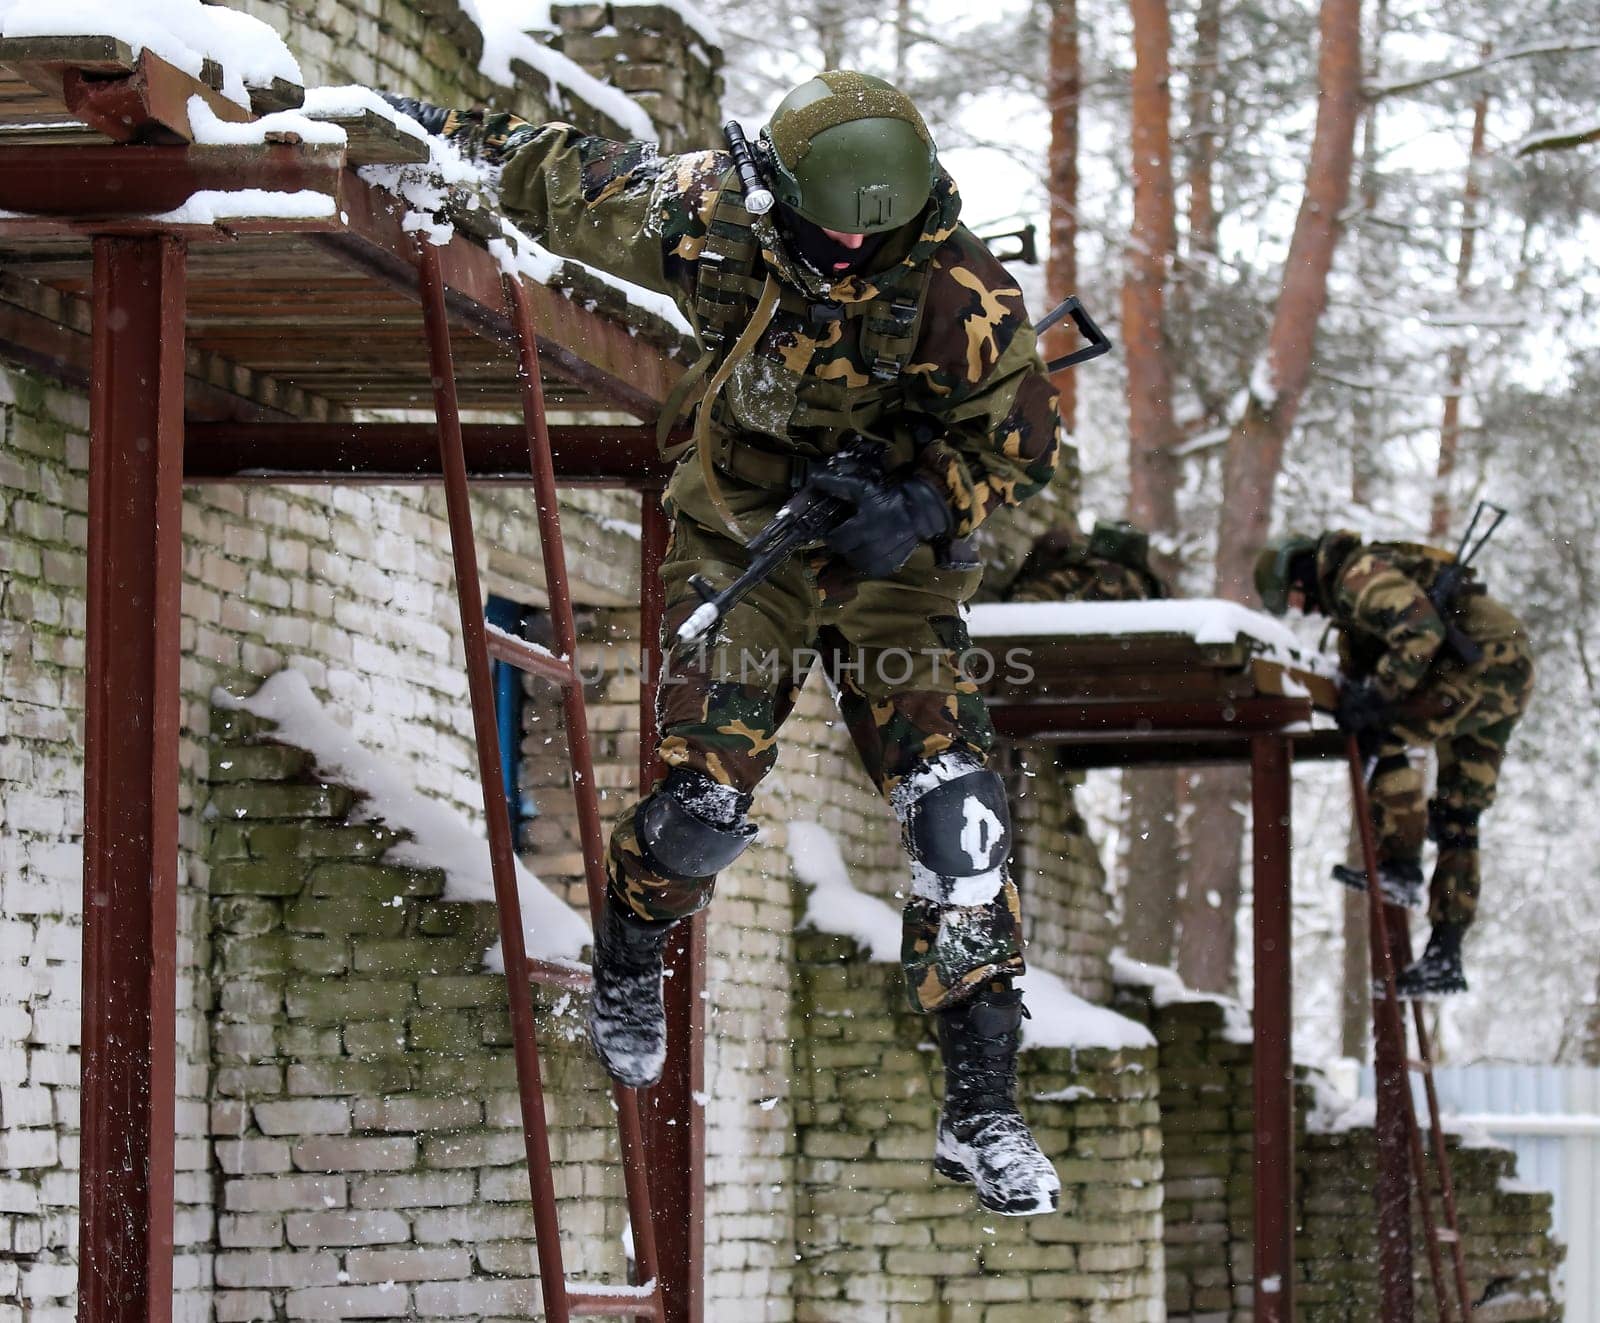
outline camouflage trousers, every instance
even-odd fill
[[[670,657],[657,700],[659,757],[668,768],[689,767],[741,792],[750,793],[775,765],[779,733],[812,670],[822,671],[869,777],[887,797],[904,777],[941,755],[962,755],[983,764],[993,741],[993,729],[978,689],[959,672],[959,657],[969,644],[958,608],[975,590],[982,571],[939,568],[925,546],[891,578],[863,580],[826,552],[795,556],[730,612],[704,648]],[[958,1004],[986,980],[1023,971],[1019,894],[1010,876],[988,904],[960,907],[913,896],[903,908],[902,954],[911,1004],[926,1012]],[[634,826],[635,804],[618,819],[609,844],[608,873],[611,896],[645,919],[685,918],[710,903],[715,877],[680,880],[656,876],[642,855]],[[695,573],[722,587],[744,567],[746,553],[736,542],[679,513],[661,572],[665,593],[662,651],[669,653],[678,626],[701,602],[687,580]]]
[[[1469,667],[1442,667],[1404,704],[1393,729],[1378,749],[1378,758],[1369,788],[1380,861],[1415,862],[1421,858],[1430,815],[1422,767],[1408,756],[1408,748],[1433,746],[1437,762],[1436,787],[1431,809],[1435,819],[1473,820],[1494,803],[1501,766],[1515,726],[1524,711],[1532,689],[1534,663],[1521,638],[1486,643],[1484,659]],[[1431,883],[1429,918],[1469,926],[1476,915],[1480,884],[1479,856],[1474,828],[1470,844],[1442,842]]]

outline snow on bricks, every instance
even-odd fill
[[[536,1300],[526,1169],[502,976],[483,968],[495,931],[494,907],[481,899],[450,900],[450,889],[477,867],[456,836],[451,871],[428,866],[439,845],[437,817],[411,837],[397,804],[414,808],[393,772],[386,781],[345,748],[340,766],[364,773],[360,782],[299,800],[287,793],[325,775],[268,720],[233,704],[217,709],[212,763],[236,816],[220,815],[210,864],[223,889],[213,909],[213,971],[228,993],[211,1021],[219,1091],[211,1115],[223,1210],[216,1261],[217,1317],[493,1317],[485,1310]],[[565,1013],[544,1001],[540,1013],[558,1192],[573,1199],[563,1222],[587,1246],[579,1272],[622,1276],[622,1203],[607,1089],[579,1036],[571,998],[557,998]],[[238,1051],[233,1032],[246,1026],[268,1031]],[[303,736],[289,706],[272,709]],[[309,733],[323,755],[329,736]],[[382,807],[387,827],[370,819]]]

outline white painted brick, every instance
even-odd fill
[[[12,1130],[0,1131],[0,1168],[11,1169],[38,1168],[52,1166],[58,1161],[59,1151],[58,1140],[54,1129]]]
[[[417,1208],[446,1207],[473,1203],[477,1197],[476,1174],[469,1172],[431,1173],[423,1175],[379,1175],[356,1178],[352,1183],[350,1202],[354,1208]]]
[[[40,1205],[39,1190],[34,1184],[20,1180],[0,1178],[0,1213],[11,1213],[32,1214],[38,1212]]]
[[[417,1145],[413,1138],[328,1137],[304,1139],[293,1147],[293,1164],[300,1170],[329,1172],[384,1171],[408,1169],[416,1165]]]
[[[271,1139],[217,1139],[214,1148],[218,1162],[224,1172],[230,1175],[251,1175],[284,1172],[291,1170],[289,1145],[286,1141]]]
[[[397,1281],[411,1282],[452,1280],[470,1276],[473,1270],[471,1253],[464,1248],[450,1249],[353,1250],[346,1255],[345,1268],[350,1281],[358,1283]]]
[[[414,1291],[417,1313],[425,1318],[451,1318],[490,1314],[525,1316],[531,1313],[538,1297],[537,1284],[533,1280],[499,1281],[470,1281],[419,1284]]]
[[[214,1308],[217,1323],[270,1323],[276,1316],[273,1294],[265,1291],[216,1291]]]
[[[284,1217],[270,1214],[221,1214],[217,1220],[218,1241],[225,1248],[278,1248],[285,1243]]]
[[[75,1267],[70,1264],[36,1261],[22,1266],[21,1294],[30,1301],[46,1301],[75,1295],[77,1287],[77,1276]]]
[[[272,1136],[347,1134],[351,1128],[351,1111],[349,1102],[344,1099],[305,1098],[288,1101],[258,1102],[252,1107],[256,1123],[265,1134]]]
[[[347,1181],[341,1176],[315,1176],[301,1175],[232,1180],[225,1185],[224,1206],[231,1212],[282,1212],[306,1210],[323,1210],[347,1206],[349,1193]]]
[[[353,1246],[405,1243],[411,1235],[407,1221],[398,1212],[379,1211],[335,1212],[315,1214],[288,1214],[285,1218],[285,1231],[290,1245],[312,1247]]]
[[[406,1288],[395,1284],[368,1286],[344,1286],[328,1289],[313,1289],[290,1292],[286,1299],[286,1311],[290,1319],[329,1320],[360,1318],[385,1318],[427,1317],[413,1312]]]
[[[337,1283],[339,1268],[337,1257],[328,1253],[285,1251],[258,1251],[236,1252],[227,1251],[216,1255],[215,1268],[217,1286],[225,1288],[257,1287],[290,1288],[333,1285]]]

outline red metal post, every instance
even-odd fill
[[[164,1323],[171,1318],[178,819],[179,660],[185,249],[176,238],[155,236],[94,241],[88,560],[83,943],[83,1001],[79,1318],[88,1323]]]
[[[1291,742],[1281,735],[1257,735],[1251,739],[1254,915],[1254,1089],[1255,1133],[1254,1317],[1258,1323],[1291,1323],[1293,1318],[1294,1220],[1294,1083],[1293,1079],[1290,851]]]
[[[702,1323],[704,1315],[704,1187],[705,1141],[704,1108],[695,1099],[703,1096],[706,968],[706,926],[703,912],[677,928],[667,950],[665,993],[668,1027],[668,1052],[661,1083],[651,1092],[647,1117],[653,1207],[657,1210],[665,1315],[667,1323]],[[645,793],[656,777],[656,694],[661,677],[660,623],[664,604],[659,568],[669,539],[660,491],[645,491],[641,501],[641,657],[644,682],[641,686],[640,791]]]
[[[532,1187],[536,1245],[546,1316],[554,1323],[568,1323],[570,1316],[565,1285],[535,1025],[515,869],[514,842],[501,777],[493,683],[477,561],[443,281],[435,246],[426,242],[419,244],[424,320],[433,384],[441,465],[445,483],[448,518],[479,767],[507,983],[522,1119]]]

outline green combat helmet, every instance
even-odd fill
[[[1108,561],[1134,571],[1143,577],[1152,596],[1163,597],[1167,595],[1167,585],[1154,573],[1149,564],[1149,536],[1145,531],[1129,521],[1100,519],[1096,522],[1088,540],[1087,555],[1092,558]]]
[[[908,224],[919,216],[930,197],[937,170],[935,147],[924,121],[910,99],[884,80],[852,71],[827,71],[793,89],[780,103],[763,133],[777,199],[817,227],[843,233],[877,233]]]
[[[1257,553],[1254,569],[1254,582],[1265,609],[1274,615],[1283,616],[1288,608],[1288,594],[1291,587],[1291,566],[1296,557],[1316,551],[1317,541],[1302,534],[1286,533],[1270,539]]]

